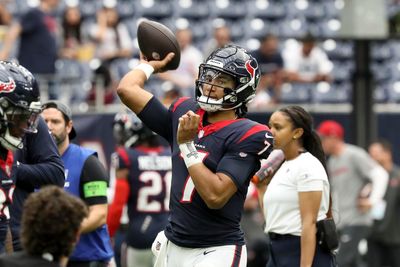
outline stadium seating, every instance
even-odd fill
[[[350,60],[345,60],[347,61],[341,60],[334,60],[333,62],[333,66],[334,66],[331,74],[333,78],[336,82],[349,82],[351,79],[354,69],[354,62]]]
[[[327,1],[322,1],[320,2],[324,5],[325,13],[325,18],[330,19],[338,19],[339,17],[339,13],[341,8],[343,8],[343,5],[344,1],[326,0]]]
[[[384,88],[387,90],[388,98],[388,100],[387,101],[391,103],[399,103],[400,101],[400,81],[392,81],[387,83],[386,83],[383,85],[388,87]]]
[[[350,40],[342,40],[338,38],[338,32],[341,26],[340,21],[340,11],[344,8],[345,0],[199,0],[118,0],[116,7],[121,19],[128,27],[130,34],[135,41],[138,19],[144,18],[153,19],[165,24],[174,31],[183,20],[193,31],[194,44],[199,48],[203,47],[205,42],[212,38],[213,30],[212,20],[223,19],[230,28],[232,41],[253,50],[255,46],[247,47],[250,43],[254,44],[256,40],[261,38],[267,34],[273,34],[279,37],[282,41],[292,38],[299,38],[308,33],[313,34],[334,64],[332,75],[334,82],[329,89],[311,90],[311,86],[298,85],[286,86],[283,91],[282,100],[295,102],[320,101],[325,102],[348,101],[349,97],[345,97],[347,90],[339,88],[339,84],[348,86],[351,82],[352,71],[354,70],[354,43]],[[391,39],[383,41],[373,41],[371,47],[371,69],[376,85],[375,101],[380,102],[389,101],[398,102],[399,94],[395,86],[400,79],[400,40]],[[79,5],[84,21],[84,31],[88,30],[91,25],[96,22],[96,13],[102,6],[102,0],[80,0]],[[27,10],[34,1],[28,0],[13,0],[6,3],[8,10],[17,18]],[[76,66],[64,62],[62,66],[63,74],[56,78],[62,80],[75,75],[77,70]],[[400,6],[394,1],[386,1],[388,17],[392,17],[400,12]],[[60,15],[65,7],[67,0],[63,0],[56,13]],[[121,63],[117,69],[124,69],[125,65]],[[335,95],[338,99],[334,100]]]
[[[292,19],[279,21],[279,28],[278,35],[283,38],[300,38],[307,34],[309,31],[308,27],[307,22],[305,19],[299,18],[294,18]]]
[[[132,3],[131,1],[125,0],[120,0],[118,1],[117,2],[117,9],[120,19],[130,18],[134,16],[135,12],[135,7]]]
[[[206,19],[209,15],[210,11],[208,2],[202,1],[178,0],[174,5],[173,7],[176,13],[176,16],[181,17],[197,19]]]
[[[289,84],[291,83],[286,83],[282,85],[281,92],[281,102],[284,103],[292,103],[294,104],[309,103],[311,99],[311,92],[316,84],[305,84],[295,83]]]
[[[247,3],[247,7],[249,14],[253,17],[258,17],[264,19],[270,19],[272,20],[285,18],[286,14],[286,7],[283,3],[279,2],[265,1],[256,0],[252,0],[250,1],[246,1]]]
[[[322,46],[325,51],[330,59],[333,60],[337,59],[338,60],[351,60],[353,59],[354,51],[354,43],[351,41],[345,41],[337,40],[335,41],[331,39],[324,42],[323,46]]]
[[[371,66],[370,64],[371,71],[376,82],[384,82],[391,78],[391,67],[384,63],[374,62],[372,62]]]
[[[246,28],[246,23],[243,22],[243,20],[227,19],[225,19],[226,25],[230,28],[232,41],[233,40],[239,40],[243,38],[245,38],[248,28]]]
[[[244,18],[247,14],[247,6],[245,2],[246,1],[230,0],[213,0],[215,1],[210,1],[210,14],[211,14],[215,17],[228,18],[232,18],[237,19]]]
[[[171,17],[173,14],[173,9],[172,5],[170,1],[154,0],[138,0],[133,3],[135,3],[135,7],[139,16],[144,17],[156,19],[160,19],[168,17]]]
[[[330,84],[325,82],[319,82],[312,91],[312,103],[334,103],[338,104],[349,103],[351,102],[351,84],[347,82],[338,83],[334,83]]]
[[[81,0],[79,3],[80,10],[83,18],[86,19],[95,19],[97,10],[101,8],[101,2],[92,0]]]
[[[390,44],[386,42],[373,42],[371,46],[371,56],[373,60],[385,60],[389,59],[392,55],[392,50]]]
[[[85,101],[88,93],[91,87],[92,71],[87,63],[83,63],[73,60],[65,59],[61,59],[56,61],[56,82],[60,88],[59,93],[60,93],[59,97],[63,99],[67,103],[73,102],[78,104]]]
[[[390,86],[390,82],[386,82],[384,83],[380,83],[375,85],[373,96],[374,101],[377,103],[384,103],[388,101],[388,92],[387,88]]]

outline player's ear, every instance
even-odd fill
[[[66,126],[67,130],[68,135],[72,130],[73,125],[73,121],[71,120],[69,120]]]

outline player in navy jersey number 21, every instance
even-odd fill
[[[114,136],[119,145],[112,161],[116,177],[114,198],[110,206],[107,221],[111,238],[114,235],[120,223],[124,205],[127,204],[127,214],[129,218],[129,223],[124,240],[127,246],[125,258],[123,248],[120,254],[122,259],[126,258],[126,263],[121,262],[119,266],[134,267],[153,267],[153,257],[151,249],[152,243],[159,232],[164,228],[168,221],[169,201],[171,174],[171,155],[169,147],[162,147],[158,136],[147,127],[131,112],[122,112],[115,115],[113,127]],[[118,239],[124,231],[122,226],[115,238],[115,250],[118,254]]]
[[[272,149],[272,136],[267,126],[243,118],[247,110],[246,105],[254,96],[260,74],[256,60],[245,50],[239,46],[231,45],[216,50],[200,65],[198,78],[196,82],[196,99],[188,98],[180,98],[167,109],[150,93],[143,89],[147,78],[154,72],[160,72],[174,56],[172,52],[160,61],[144,61],[123,77],[117,89],[120,98],[151,129],[162,136],[170,143],[172,150],[172,179],[170,201],[170,218],[165,230],[158,235],[153,245],[153,251],[157,257],[155,266],[182,267],[213,266],[217,267],[246,266],[247,254],[243,234],[239,224],[250,179],[260,166],[260,159],[267,157]]]

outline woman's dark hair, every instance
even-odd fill
[[[79,23],[75,25],[71,25],[67,20],[67,12],[69,12],[69,11],[68,7],[64,12],[62,19],[63,37],[64,40],[68,40],[70,37],[74,38],[80,43],[82,43],[81,36],[81,31],[82,19],[80,19]]]
[[[286,114],[292,122],[294,128],[302,128],[304,132],[301,138],[304,148],[313,155],[320,161],[324,168],[327,173],[326,158],[322,148],[321,141],[317,133],[313,128],[313,120],[311,115],[300,106],[289,106],[280,109],[279,111]]]
[[[109,25],[108,27],[109,27],[114,31],[116,39],[117,47],[120,49],[122,49],[122,47],[120,35],[118,29],[119,26],[121,22],[121,17],[120,17],[116,8],[112,7],[111,8],[107,7],[103,7],[103,10],[106,11],[110,11],[114,12],[117,17],[117,19],[113,25]]]
[[[88,209],[81,199],[73,196],[57,186],[46,186],[39,191],[31,194],[25,202],[22,216],[21,239],[22,245],[28,254],[33,255],[41,256],[46,253],[53,255],[53,261],[58,262],[62,256],[68,257],[72,253],[82,221],[88,214]]]

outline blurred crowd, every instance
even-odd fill
[[[138,62],[140,52],[135,38],[136,32],[132,32],[136,27],[128,24],[126,19],[120,19],[115,0],[104,0],[93,18],[84,17],[78,1],[40,0],[37,6],[30,8],[18,17],[14,17],[7,9],[7,0],[2,0],[0,7],[0,60],[15,59],[30,70],[39,80],[43,99],[58,99],[75,106],[84,108],[93,103],[104,105],[118,103],[114,91],[117,81]],[[258,45],[248,48],[258,61],[262,74],[256,97],[249,107],[250,110],[262,110],[274,104],[290,101],[290,99],[281,99],[282,91],[287,92],[296,91],[295,95],[301,96],[302,87],[309,85],[313,88],[318,84],[328,84],[332,82],[331,72],[333,68],[332,63],[313,35],[308,33],[297,40],[284,41],[273,34],[262,36],[258,41]],[[194,94],[193,84],[197,77],[199,63],[206,59],[211,50],[233,42],[230,25],[221,20],[214,20],[212,38],[201,43],[193,41],[192,27],[184,20],[177,21],[174,30],[181,49],[181,62],[177,70],[153,76],[147,88],[167,104],[179,96],[190,96]],[[60,10],[60,3],[64,4]]]

